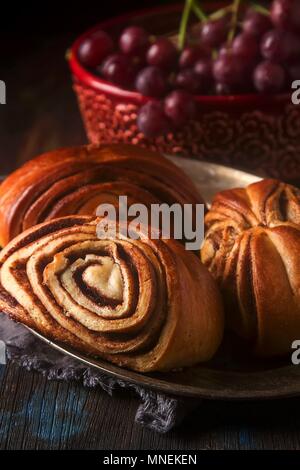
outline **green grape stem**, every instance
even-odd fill
[[[180,50],[182,50],[185,44],[187,29],[190,13],[193,11],[200,21],[204,21],[208,18],[207,17],[196,0],[186,0],[180,23],[178,38],[178,45]]]
[[[190,14],[193,4],[193,0],[186,0],[185,3],[184,9],[182,15],[180,25],[178,37],[178,43],[180,51],[183,47],[184,47],[187,29],[187,26]]]
[[[233,1],[232,10],[232,15],[231,26],[228,35],[228,41],[227,39],[228,44],[231,44],[235,35],[238,23],[238,16],[241,0],[235,0]]]
[[[268,16],[270,15],[270,11],[266,8],[259,4],[252,2],[251,1],[251,5],[253,9],[259,13],[264,14],[262,15]]]
[[[192,7],[193,11],[200,21],[205,21],[207,20],[207,16],[206,15],[203,11],[198,3],[194,0],[193,5]]]
[[[220,19],[227,13],[231,13],[233,9],[233,5],[229,5],[229,6],[223,8],[216,11],[209,15],[209,20],[216,20]]]
[[[231,25],[230,29],[228,33],[227,43],[230,45],[234,39],[239,22],[239,11],[242,0],[233,0],[232,4],[218,10],[207,16],[202,9],[197,0],[185,0],[185,3],[181,19],[178,36],[178,46],[181,51],[185,44],[189,19],[191,12],[193,12],[202,23],[209,20],[217,20],[223,17],[227,13],[231,13],[232,16],[231,21]],[[270,15],[268,9],[257,3],[251,2],[252,6],[254,10],[266,15]]]

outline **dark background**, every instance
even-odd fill
[[[145,0],[141,1],[131,0],[103,0],[84,2],[65,2],[56,0],[52,1],[47,0],[40,2],[15,2],[11,1],[5,2],[4,8],[4,12],[1,11],[0,28],[0,36],[1,40],[0,49],[0,67],[5,62],[16,60],[18,56],[30,51],[33,45],[55,36],[68,34],[74,38],[80,33],[94,24],[106,18],[143,8],[164,4],[172,3],[171,1],[165,0]]]
[[[83,144],[86,139],[72,87],[70,72],[65,57],[66,52],[77,36],[93,25],[107,18],[127,12],[162,4],[171,3],[165,0],[157,1],[135,1],[131,0],[121,1],[111,0],[105,1],[73,2],[54,1],[32,2],[17,2],[9,0],[1,3],[0,22],[0,80],[5,80],[7,91],[7,105],[0,105],[0,174],[7,174],[25,161],[43,152],[63,146]]]

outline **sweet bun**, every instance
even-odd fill
[[[84,216],[71,216],[48,221],[29,229],[10,242],[2,251],[0,257],[0,309],[14,319],[27,325],[51,339],[68,345],[87,354],[101,357],[118,365],[142,372],[171,370],[209,360],[215,353],[221,341],[223,332],[223,308],[220,294],[214,279],[195,254],[184,250],[184,246],[175,240],[150,240],[141,229],[137,233],[141,239],[130,239],[121,234],[113,237],[108,234],[103,240],[97,237],[97,225],[100,219]]]
[[[215,196],[210,210],[206,216],[206,236],[201,252],[201,258],[219,284],[225,300],[226,318],[226,325],[250,343],[256,353],[262,356],[274,356],[286,354],[290,351],[292,342],[296,339],[300,339],[300,191],[295,187],[276,180],[268,179],[250,185],[244,189],[234,189],[221,192]]]
[[[184,204],[194,204],[203,202],[201,196],[192,182],[178,167],[158,153],[131,145],[119,144],[96,146],[85,146],[61,149],[44,154],[29,161],[6,178],[0,187],[0,243],[3,247],[13,238],[24,230],[44,221],[63,216],[72,215],[93,215],[100,203],[109,203],[117,206],[119,197],[124,195],[128,196],[128,205],[135,203],[142,203],[149,207],[151,203]]]

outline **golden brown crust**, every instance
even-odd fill
[[[276,180],[268,179],[251,185],[244,189],[227,190],[216,195],[210,211],[206,216],[206,236],[201,252],[201,258],[220,285],[224,295],[227,314],[227,325],[253,344],[257,354],[269,356],[284,354],[290,351],[292,341],[300,337],[300,191],[296,188]]]
[[[162,156],[154,152],[130,145],[113,144],[98,147],[90,146],[67,148],[46,153],[28,162],[9,176],[0,186],[0,243],[3,247],[10,240],[24,230],[44,221],[63,216],[74,214],[92,215],[100,203],[110,202],[116,204],[119,195],[127,195],[129,204],[136,202],[143,203],[148,206],[152,203],[165,202],[169,204],[176,202],[181,204],[190,203],[194,204],[204,202],[190,179],[177,167]]]
[[[139,240],[131,240],[120,234],[115,237],[107,235],[105,240],[97,238],[96,227],[100,219],[73,216],[54,220],[29,229],[10,242],[2,251],[0,257],[0,308],[16,320],[27,324],[48,337],[63,342],[86,353],[102,357],[116,364],[140,371],[168,370],[193,364],[210,359],[220,344],[223,331],[223,315],[221,298],[212,276],[195,255],[186,251],[181,244],[173,240],[149,240],[145,231],[139,232],[143,237]]]

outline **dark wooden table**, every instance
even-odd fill
[[[26,371],[9,362],[6,366],[0,366],[0,449],[167,449],[300,449],[300,399],[269,402],[237,403],[205,402],[183,422],[182,426],[164,436],[144,429],[133,423],[138,402],[137,398],[127,392],[118,393],[111,397],[99,389],[86,389],[79,384],[48,381],[39,374]],[[0,70],[0,78],[7,82],[7,104],[0,107],[0,173],[7,173],[27,159],[41,152],[61,146],[82,143],[86,141],[63,53],[73,38],[62,35],[34,45],[34,51],[23,55]]]

